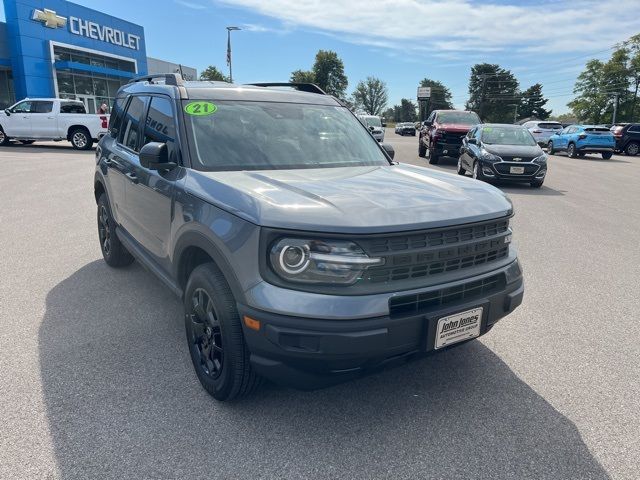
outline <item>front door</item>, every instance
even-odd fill
[[[10,137],[31,138],[32,134],[31,119],[31,113],[34,102],[27,100],[19,103],[10,109],[10,116],[3,121],[3,129],[6,135]]]
[[[93,114],[97,113],[97,106],[96,97],[92,96],[81,95],[77,95],[77,98],[83,102],[85,106],[87,113]]]

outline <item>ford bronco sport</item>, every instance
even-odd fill
[[[512,204],[502,192],[485,183],[392,161],[393,148],[377,142],[344,104],[311,84],[258,84],[241,86],[218,82],[187,82],[175,74],[137,78],[121,88],[115,101],[108,133],[100,142],[96,151],[95,192],[99,241],[105,261],[113,267],[127,266],[135,257],[184,301],[186,336],[195,371],[204,388],[218,400],[229,400],[251,392],[263,378],[303,389],[322,387],[450,347],[484,334],[522,302],[523,279],[511,240]]]

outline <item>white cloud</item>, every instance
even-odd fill
[[[636,15],[623,16],[620,12],[634,12],[637,8],[638,0],[586,0],[577,5],[573,2],[524,5],[514,0],[514,5],[491,3],[491,0],[475,3],[470,0],[450,0],[446,2],[435,0],[276,0],[217,0],[217,2],[246,9],[293,25],[336,35],[349,42],[387,48],[431,52],[472,52],[519,51],[532,55],[543,53],[582,52],[606,48],[638,32],[638,24]]]
[[[184,7],[195,10],[203,10],[207,8],[206,6],[198,3],[192,2],[185,0],[174,0],[176,4],[177,4]]]

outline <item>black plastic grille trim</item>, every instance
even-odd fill
[[[389,310],[391,316],[404,316],[422,313],[440,307],[456,303],[461,303],[488,295],[504,288],[506,284],[505,276],[502,274],[498,274],[482,279],[456,286],[428,292],[394,297],[389,300]]]
[[[369,270],[365,277],[365,281],[374,282],[383,282],[403,280],[422,277],[442,273],[458,270],[491,262],[508,256],[508,247],[502,247],[502,248],[478,254],[447,260],[387,269],[381,268]]]

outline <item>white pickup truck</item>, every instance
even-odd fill
[[[37,140],[70,141],[74,149],[85,150],[90,149],[93,143],[98,140],[107,133],[109,114],[87,114],[84,105],[81,101],[53,98],[35,98],[22,100],[0,113],[0,145],[7,145],[12,140],[17,140],[25,144],[30,144]]]

